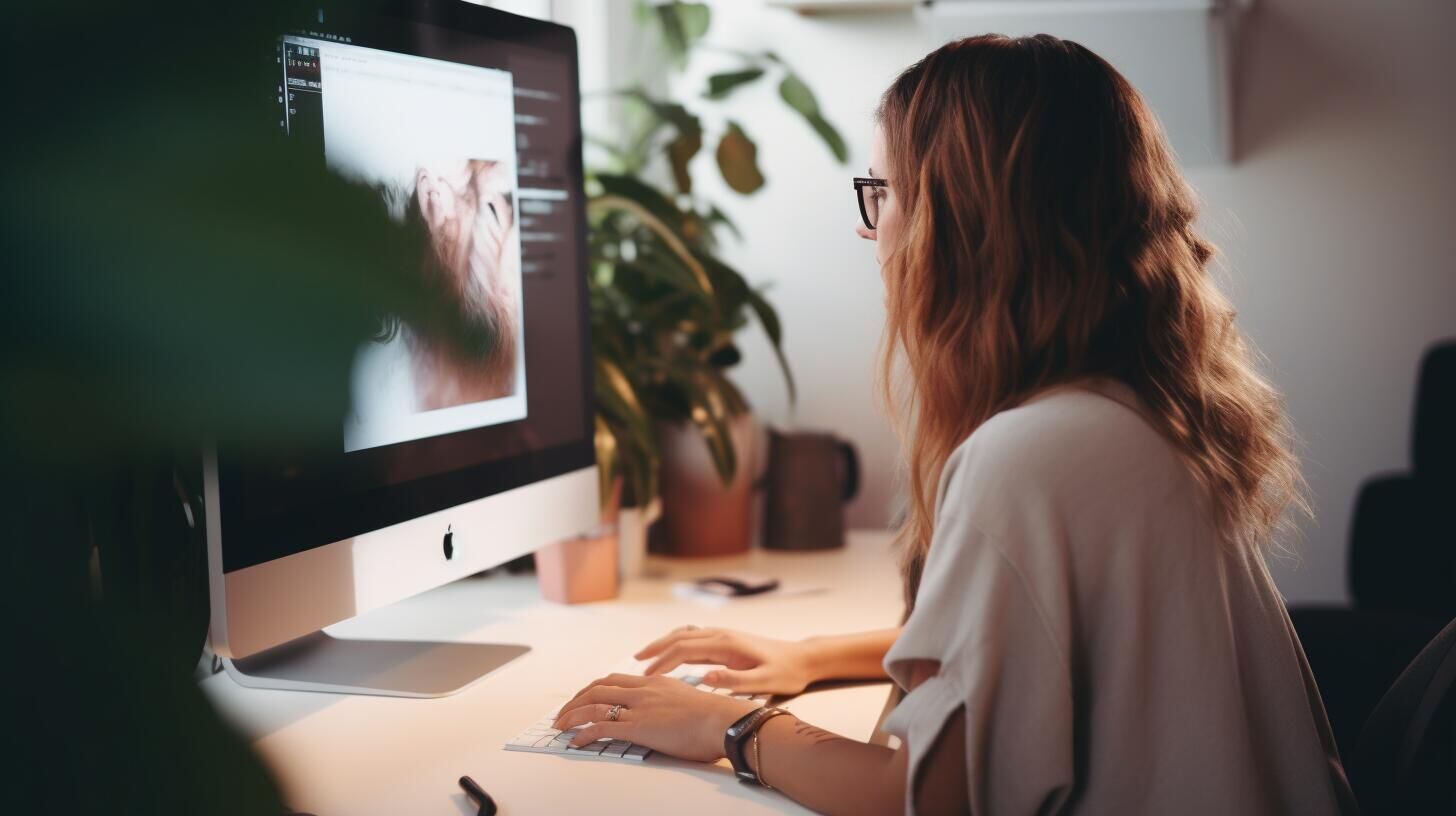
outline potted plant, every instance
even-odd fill
[[[764,185],[754,141],[741,123],[730,120],[712,134],[685,104],[656,97],[640,86],[608,92],[636,112],[635,124],[622,142],[588,138],[605,158],[589,166],[590,289],[597,390],[597,446],[605,497],[614,479],[624,480],[623,503],[644,513],[660,495],[663,520],[654,528],[653,550],[678,554],[719,554],[748,548],[751,466],[755,435],[749,404],[727,373],[742,358],[734,337],[755,318],[772,344],[793,400],[795,387],[783,352],[780,320],[765,296],[718,255],[720,232],[739,233],[724,212],[694,189],[692,163],[709,137],[716,139],[715,163],[730,190],[750,196]],[[718,103],[748,84],[777,79],[780,98],[811,127],[840,163],[848,154],[843,140],[820,111],[812,92],[783,59],[772,53],[714,49],[735,62],[731,69],[710,76],[702,99]],[[711,21],[708,6],[698,3],[637,4],[638,21],[660,33],[670,63],[680,68],[701,43]]]

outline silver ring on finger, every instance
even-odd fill
[[[619,720],[621,711],[624,707],[620,704],[616,704],[611,706],[608,710],[606,717],[607,720],[615,722]]]

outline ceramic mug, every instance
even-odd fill
[[[859,460],[854,445],[827,432],[783,432],[771,429],[768,466],[764,484],[766,489],[762,546],[767,549],[788,550],[817,550],[841,547],[844,543],[844,507],[858,492],[860,480]]]

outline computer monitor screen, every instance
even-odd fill
[[[427,249],[413,273],[446,297],[460,321],[494,339],[487,356],[465,356],[427,323],[384,314],[375,335],[360,344],[350,372],[349,408],[334,437],[295,451],[216,451],[221,571],[230,579],[255,568],[429,516],[477,544],[467,567],[477,570],[540,545],[529,536],[487,543],[489,517],[467,531],[448,511],[494,495],[593,467],[591,377],[585,282],[585,227],[575,41],[570,29],[455,2],[396,2],[364,12],[327,6],[279,39],[267,90],[277,92],[277,127],[337,173],[374,189],[397,222],[425,236]],[[376,598],[401,597],[455,576],[461,570],[449,563],[436,565]],[[439,560],[439,536],[427,533],[430,556]],[[334,613],[301,617],[326,624]],[[227,585],[235,602],[242,582]]]
[[[395,316],[377,338],[361,348],[352,373],[352,407],[344,426],[344,451],[353,452],[529,418],[522,299],[522,256],[517,202],[531,209],[548,191],[528,187],[523,201],[518,183],[513,73],[502,69],[455,63],[305,37],[286,37],[284,75],[294,100],[304,93],[320,99],[319,109],[285,110],[287,127],[309,116],[322,117],[323,150],[329,167],[338,174],[378,189],[397,219],[412,222],[426,234],[430,252],[415,272],[449,295],[461,318],[479,326],[495,341],[486,359],[461,359],[448,338],[430,337],[430,325],[408,325]]]

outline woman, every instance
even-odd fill
[[[885,724],[903,743],[893,750],[828,734],[788,715],[754,719],[745,772],[815,810],[834,813],[1333,813],[1351,801],[1313,679],[1262,557],[1288,504],[1298,503],[1300,481],[1277,394],[1255,374],[1229,308],[1204,271],[1213,249],[1193,232],[1194,205],[1157,124],[1131,86],[1109,65],[1077,44],[1046,36],[1018,39],[987,35],[947,44],[904,72],[882,97],[869,179],[858,180],[867,238],[875,241],[887,294],[886,382],[903,358],[910,504],[901,539],[909,614],[902,630],[790,644],[729,632],[682,629],[647,647],[651,675],[686,661],[728,666],[705,681],[745,690],[791,692],[825,676],[889,676],[908,692]],[[612,675],[590,686],[564,707],[559,728],[587,724],[575,742],[618,736],[682,757],[709,761],[725,755],[724,731],[749,713],[750,703],[702,693],[665,678]]]

